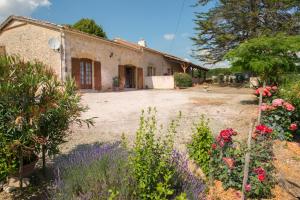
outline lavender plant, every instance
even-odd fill
[[[204,182],[200,178],[195,176],[189,169],[188,165],[188,161],[187,157],[183,154],[176,150],[173,150],[172,155],[172,165],[175,166],[175,178],[179,184],[180,188],[179,192],[180,191],[184,192],[186,195],[187,199],[194,200],[201,199],[205,199],[205,193],[206,187]]]
[[[75,151],[67,156],[59,158],[56,162],[57,163],[55,173],[55,184],[54,199],[111,199],[136,199],[135,192],[134,192],[136,183],[132,176],[132,172],[128,166],[128,152],[124,149],[120,147],[120,143],[115,143],[113,144],[97,145],[87,146]]]

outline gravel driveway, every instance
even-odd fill
[[[191,135],[191,129],[193,122],[197,121],[202,114],[206,115],[210,120],[210,125],[215,135],[218,134],[219,130],[224,128],[231,127],[241,132],[239,137],[243,137],[247,134],[250,121],[257,114],[257,108],[254,103],[255,97],[251,94],[253,90],[243,88],[217,87],[210,86],[207,91],[202,86],[181,90],[142,90],[118,92],[96,93],[84,93],[82,99],[82,103],[90,108],[83,116],[83,118],[90,117],[97,117],[95,120],[95,126],[89,129],[85,127],[74,127],[74,132],[70,137],[68,142],[62,146],[62,151],[66,152],[70,150],[78,144],[87,144],[97,142],[107,142],[119,140],[124,132],[130,143],[134,141],[135,131],[138,127],[140,114],[142,109],[147,109],[148,106],[156,107],[158,113],[157,116],[160,124],[167,125],[170,120],[175,118],[177,114],[181,111],[183,115],[180,126],[175,141],[178,148],[182,149],[189,140]]]

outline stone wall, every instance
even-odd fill
[[[165,60],[163,56],[159,54],[132,48],[117,44],[113,42],[108,41],[71,32],[65,32],[66,57],[67,75],[71,75],[72,70],[71,61],[71,57],[82,58],[87,58],[92,60],[101,62],[101,72],[102,90],[110,90],[112,87],[112,78],[118,76],[118,65],[127,65],[134,66],[138,68],[143,68],[144,78],[147,74],[147,68],[151,66],[156,68],[156,75],[162,75],[167,72],[167,69],[171,67],[169,63]],[[145,88],[145,82],[144,85]]]
[[[9,55],[18,55],[23,59],[27,61],[32,61],[36,60],[42,62],[53,69],[58,76],[61,77],[61,55],[60,53],[49,48],[48,43],[49,39],[54,37],[60,40],[61,33],[57,30],[53,30],[39,26],[33,25],[28,23],[24,23],[19,21],[14,21],[0,33],[0,46],[5,46],[6,53]]]

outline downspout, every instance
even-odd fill
[[[67,72],[65,54],[65,41],[63,29],[62,28],[60,32],[61,36],[61,47],[60,51],[61,67],[61,81],[64,81],[65,79],[66,72]]]

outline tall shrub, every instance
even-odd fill
[[[205,174],[208,175],[209,171],[209,164],[210,158],[209,151],[213,142],[213,138],[212,133],[208,125],[209,121],[202,116],[199,121],[199,122],[194,125],[192,138],[190,142],[187,146],[189,155],[200,167]]]
[[[93,124],[91,119],[84,120],[80,119],[81,112],[87,109],[80,104],[80,97],[75,90],[75,85],[73,80],[69,79],[64,83],[59,81],[53,72],[41,63],[35,62],[26,62],[16,57],[10,57],[2,56],[0,59],[0,125],[1,149],[5,149],[12,154],[12,160],[18,159],[20,170],[22,170],[23,161],[27,157],[35,157],[32,155],[42,153],[43,161],[43,166],[45,166],[45,159],[46,153],[53,155],[58,152],[58,145],[64,142],[69,130],[69,126],[73,123],[82,123]],[[4,161],[9,164],[11,159]]]

